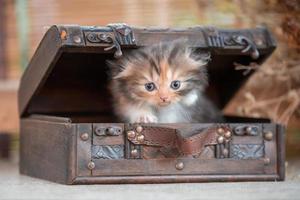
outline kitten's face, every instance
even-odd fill
[[[118,81],[119,85],[129,98],[142,104],[146,103],[156,107],[163,107],[181,101],[191,92],[195,90],[202,90],[207,81],[204,65],[206,64],[204,60],[198,57],[193,56],[191,50],[181,43],[176,43],[172,44],[162,44],[140,50],[136,50],[129,56],[125,58],[118,63],[122,70],[114,77],[114,81]]]

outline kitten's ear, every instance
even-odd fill
[[[198,50],[198,49],[191,47],[195,45],[194,44],[193,41],[192,41],[187,38],[181,38],[179,39],[174,41],[174,49],[182,49],[187,56],[191,58],[198,63],[199,66],[206,66],[211,59],[211,55],[209,51]],[[178,50],[177,52],[179,52]]]
[[[108,66],[109,70],[108,72],[110,77],[113,78],[114,78],[121,73],[124,69],[124,68],[120,62],[118,61],[106,60],[106,65]]]
[[[199,63],[199,66],[206,66],[211,60],[211,55],[209,51],[203,51],[192,49],[190,52],[190,57],[194,60]]]

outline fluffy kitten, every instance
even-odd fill
[[[175,40],[177,41],[162,43],[128,52],[123,57],[115,61],[108,61],[112,74],[112,78],[110,86],[114,101],[114,106],[115,112],[123,122],[138,123],[169,123],[192,122],[213,122],[220,121],[220,114],[214,106],[205,96],[203,92],[208,83],[205,65],[209,60],[209,56],[202,54],[198,54],[191,49],[185,40]]]

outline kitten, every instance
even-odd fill
[[[114,101],[114,107],[116,115],[124,122],[135,123],[173,123],[196,122],[216,122],[221,120],[220,113],[211,102],[205,97],[204,90],[208,83],[206,69],[206,65],[210,58],[206,55],[202,54],[198,54],[189,47],[186,40],[174,40],[176,41],[162,43],[139,49],[133,50],[116,61],[107,61],[111,70],[112,78],[110,86]]]

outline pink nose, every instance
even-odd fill
[[[161,97],[160,95],[160,99],[164,102],[168,101],[168,97],[165,96]]]

